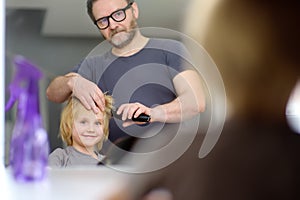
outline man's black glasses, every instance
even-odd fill
[[[94,21],[94,24],[101,30],[102,30],[106,29],[109,25],[109,18],[111,18],[115,21],[118,22],[120,22],[126,19],[126,10],[130,8],[134,2],[135,1],[133,1],[129,3],[125,8],[114,11],[111,15],[104,17],[98,19]]]

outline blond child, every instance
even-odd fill
[[[113,100],[111,96],[105,95],[105,110],[96,114],[91,110],[87,110],[76,97],[72,97],[68,100],[67,104],[63,110],[61,116],[60,131],[60,135],[63,141],[66,143],[67,147],[63,149],[59,148],[55,149],[49,156],[49,167],[64,167],[80,165],[95,165],[105,158],[98,152],[102,147],[103,142],[108,138],[109,130],[109,120],[111,116],[111,111],[113,103]]]

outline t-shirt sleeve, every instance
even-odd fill
[[[89,59],[87,58],[83,60],[74,68],[75,72],[79,73],[81,76],[91,81],[93,81],[93,76],[91,63]]]
[[[63,167],[64,165],[65,160],[66,158],[64,150],[60,148],[55,149],[52,153],[51,152],[48,158],[48,165],[51,167]]]
[[[173,41],[172,43],[171,41],[165,49],[167,61],[167,65],[171,67],[172,70],[170,72],[173,77],[182,72],[186,70],[194,70],[194,68],[191,61],[191,58],[190,54],[187,49],[182,43],[177,41]]]
[[[92,57],[88,57],[83,60],[75,67],[74,66],[73,72],[79,73],[81,76],[97,84],[103,72],[103,56],[94,56]]]
[[[84,60],[84,59],[80,61],[71,71],[71,72],[75,72],[78,73],[78,71],[81,65]]]

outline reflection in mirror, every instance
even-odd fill
[[[12,76],[11,67],[12,58],[17,54],[25,57],[37,65],[44,71],[45,77],[40,83],[41,110],[49,136],[51,150],[61,146],[61,140],[58,136],[59,122],[61,109],[61,105],[50,102],[45,98],[45,90],[51,80],[56,76],[65,74],[68,72],[84,58],[88,55],[89,52],[103,40],[99,31],[90,19],[86,11],[86,1],[72,1],[72,6],[70,6],[70,0],[60,1],[47,1],[33,0],[29,1],[15,0],[2,0],[6,2],[6,36],[5,59],[6,76],[5,85],[9,83]],[[183,7],[187,5],[185,1],[175,0],[170,4],[165,1],[140,1],[141,7],[145,12],[139,17],[140,25],[147,27],[163,27],[177,30],[181,27],[179,22],[184,14]],[[15,114],[13,111],[5,114],[6,126],[5,137],[6,159],[9,146],[10,134]],[[154,9],[163,15],[152,15]],[[8,95],[6,92],[5,103]],[[68,12],[65,11],[68,6]]]
[[[292,92],[287,105],[286,112],[287,119],[289,124],[291,128],[292,129],[299,134],[300,134],[300,78]]]

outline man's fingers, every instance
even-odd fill
[[[94,83],[80,76],[76,76],[76,79],[74,80],[73,93],[76,97],[77,96],[85,107],[85,108],[89,110],[91,109],[97,114],[100,110],[103,111],[105,110],[105,99],[104,95],[98,86]]]
[[[95,114],[98,114],[100,112],[99,107],[94,104],[96,103],[93,103],[92,109]]]
[[[101,91],[99,95],[99,93],[97,93],[92,97],[94,102],[95,105],[96,103],[95,108],[97,104],[97,107],[98,105],[99,109],[97,108],[98,110],[101,109],[99,110],[104,111],[105,109],[105,100],[104,95]]]
[[[150,113],[149,108],[139,103],[130,103],[128,104],[123,104],[118,108],[117,113],[119,116],[122,112],[122,120],[125,121],[127,119],[137,118],[139,116],[143,113],[147,114],[149,115]]]
[[[84,107],[88,110],[92,109],[91,108],[90,104],[88,102],[85,98],[79,98]]]
[[[130,119],[132,118],[128,115],[129,109],[129,107],[128,106],[124,108],[122,112],[122,119],[124,122],[127,118]]]
[[[132,103],[128,111],[128,117],[131,117],[128,119],[134,118],[132,117],[136,117],[136,114],[138,117],[141,113],[140,112],[140,108],[142,105],[138,103],[134,103],[133,105]]]
[[[127,121],[122,124],[123,127],[127,127],[132,125],[136,123],[132,121]]]
[[[135,124],[141,125],[146,123],[144,122],[138,122],[130,121],[126,121],[122,124],[123,127],[127,127]]]
[[[136,118],[143,113],[148,114],[147,109],[145,106],[142,105],[137,108],[137,109],[134,113],[134,118]]]

